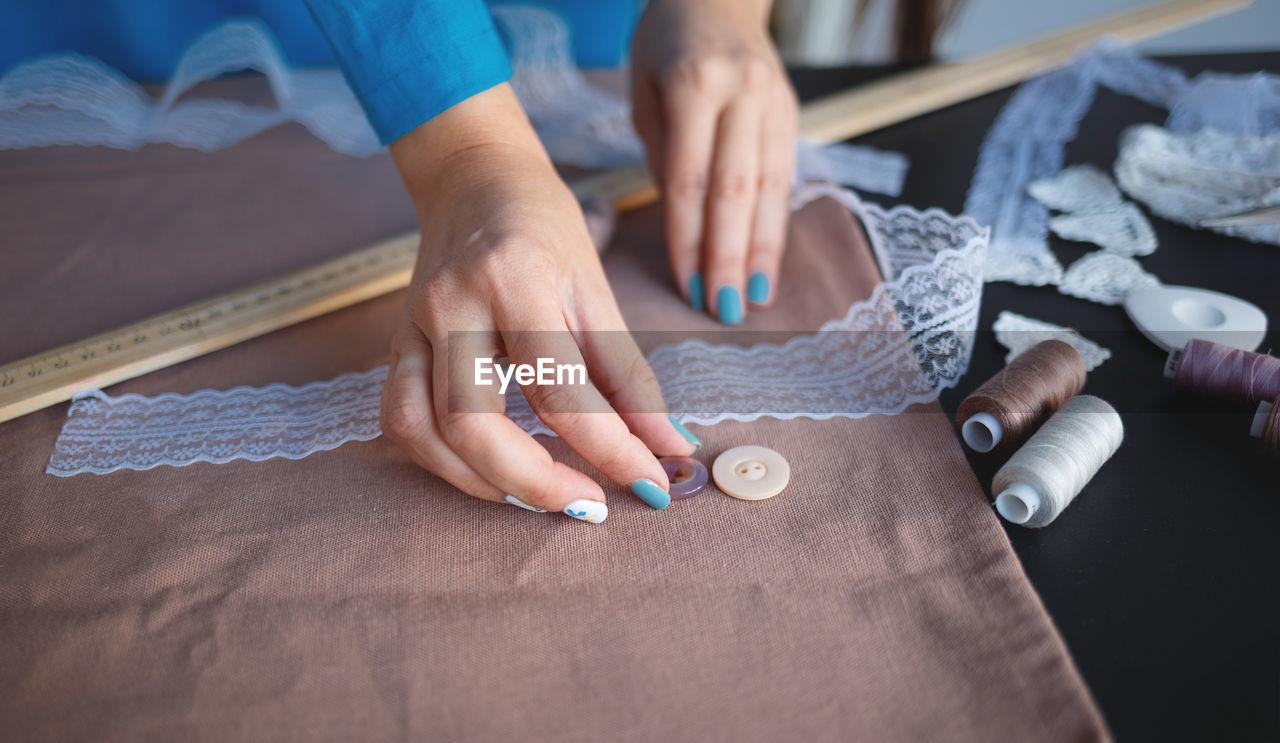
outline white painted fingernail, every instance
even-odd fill
[[[518,507],[539,513],[546,512],[546,510],[529,505],[516,498],[515,496],[509,494],[505,496],[505,500],[509,503]]]
[[[564,513],[574,518],[592,523],[599,523],[607,519],[608,509],[605,503],[587,499],[578,499],[565,506]]]

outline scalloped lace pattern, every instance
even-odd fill
[[[1135,289],[1159,285],[1159,281],[1155,276],[1144,270],[1134,258],[1103,251],[1095,251],[1079,259],[1067,269],[1058,287],[1060,293],[1108,305],[1120,305],[1127,294]]]
[[[127,149],[163,142],[208,152],[228,147],[275,126],[296,120],[338,152],[361,157],[382,151],[352,91],[336,69],[293,69],[288,65],[269,29],[258,20],[226,21],[203,35],[185,52],[160,99],[152,99],[141,86],[96,59],[69,53],[42,57],[19,64],[0,78],[0,149],[63,145],[99,145]],[[542,8],[501,5],[490,10],[510,43],[513,88],[554,162],[588,168],[611,168],[643,161],[643,147],[632,126],[629,101],[590,84],[572,62],[568,27],[560,17]],[[797,142],[797,180],[827,180],[887,195],[899,195],[908,164],[904,155],[844,144],[825,145]],[[199,84],[242,69],[264,74],[275,97],[276,106],[251,105],[232,100],[185,96]]]
[[[1062,169],[1066,144],[1075,138],[1081,120],[1090,108],[1099,84],[1157,106],[1169,107],[1187,83],[1182,72],[1145,60],[1117,42],[1105,42],[1083,53],[1072,65],[1025,82],[1007,103],[983,141],[964,212],[993,229],[986,273],[987,281],[1003,280],[1028,285],[1058,284],[1064,271],[1047,244],[1048,216],[1046,208],[1026,192],[1031,181],[1050,178]]]
[[[513,67],[512,87],[548,151],[557,162],[589,168],[617,167],[640,162],[644,159],[643,147],[631,124],[630,107],[627,101],[588,83],[576,66],[571,55],[570,32],[565,22],[557,15],[545,9],[521,6],[498,6],[490,9],[495,21],[511,45],[509,54]]]
[[[270,32],[257,20],[236,20],[219,25],[198,39],[181,58],[173,76],[159,100],[153,100],[139,85],[96,59],[72,53],[41,57],[19,64],[0,78],[0,148],[22,148],[55,145],[100,145],[133,150],[150,143],[163,142],[208,152],[233,145],[264,130],[291,121],[297,121],[337,151],[362,157],[381,149],[353,93],[336,69],[292,69],[286,64]],[[270,83],[277,107],[262,106],[215,98],[178,99],[201,82],[244,69],[261,72]]]
[[[1028,285],[1055,284],[1063,280],[1063,269],[1047,245],[1047,230],[1054,225],[1074,235],[1093,235],[1113,229],[1128,230],[1128,238],[1146,247],[1153,244],[1140,223],[1120,215],[1111,215],[1112,226],[1096,220],[1082,226],[1079,219],[1049,223],[1046,209],[1026,192],[1032,180],[1050,178],[1062,168],[1065,145],[1075,138],[1079,123],[1089,109],[1099,85],[1170,111],[1166,124],[1174,132],[1194,132],[1210,126],[1223,132],[1259,137],[1280,132],[1280,77],[1268,74],[1234,75],[1206,72],[1189,81],[1182,71],[1144,59],[1118,41],[1107,39],[1081,54],[1071,66],[1030,80],[1018,88],[984,139],[963,212],[993,228],[986,272],[987,281],[1005,280]],[[1119,251],[1140,254],[1144,248],[1125,247]],[[1174,208],[1165,214],[1148,202],[1158,213],[1176,220]],[[1221,162],[1238,163],[1239,157]],[[1249,237],[1245,232],[1228,233]]]
[[[802,137],[797,140],[795,183],[826,181],[867,191],[893,196],[901,194],[909,164],[908,158],[901,153],[876,149],[871,147],[841,143],[821,144]]]
[[[1173,221],[1195,226],[1203,219],[1232,214],[1260,207],[1280,204],[1280,140],[1274,136],[1262,137],[1224,133],[1215,129],[1205,129],[1191,133],[1179,133],[1147,124],[1127,129],[1121,139],[1119,157],[1115,165],[1116,178],[1125,192],[1146,204],[1153,212]],[[1211,228],[1216,231],[1254,241],[1280,245],[1280,224],[1261,224]]]
[[[1126,202],[1116,207],[1105,211],[1064,214],[1051,218],[1048,223],[1049,230],[1063,239],[1096,244],[1108,253],[1124,256],[1144,256],[1152,253],[1159,247],[1152,225],[1135,205]]]
[[[933,208],[922,212],[901,205],[888,211],[861,201],[851,192],[829,185],[809,185],[793,194],[795,209],[824,196],[836,199],[861,218],[886,280],[864,301],[853,304],[844,316],[825,324],[815,333],[796,336],[784,343],[751,346],[713,345],[696,338],[654,349],[648,356],[671,411],[683,422],[751,421],[761,417],[822,419],[898,413],[915,403],[933,400],[943,388],[954,386],[968,366],[978,316],[988,232],[971,219],[954,217]],[[78,394],[46,470],[57,476],[237,459],[300,458],[350,441],[374,439],[379,433],[380,388],[388,369],[381,367],[299,387],[283,385],[147,397],[131,394],[113,397],[96,390]],[[507,415],[529,433],[550,433],[519,394],[508,395]]]
[[[146,470],[166,463],[177,466],[197,462],[225,463],[237,459],[260,461],[274,457],[297,459],[353,441],[367,441],[382,435],[378,423],[378,404],[387,366],[296,387],[285,384],[201,391],[188,395],[105,395],[100,389],[76,393],[45,472],[63,477],[84,472],[103,474],[123,469]]]
[[[1025,350],[1045,340],[1053,339],[1062,341],[1072,346],[1081,354],[1087,371],[1093,371],[1112,355],[1109,350],[1085,338],[1074,330],[1011,312],[1002,310],[993,326],[997,341],[1007,348],[1006,363],[1010,362]]]
[[[1190,82],[1179,94],[1172,104],[1166,126],[1173,131],[1192,132],[1207,128],[1254,137],[1272,135],[1280,131],[1280,76],[1262,72],[1251,75],[1231,75],[1213,72],[1203,72]]]
[[[1065,168],[1051,178],[1032,181],[1027,188],[1027,194],[1051,209],[1067,213],[1105,211],[1118,207],[1125,201],[1119,189],[1107,174],[1093,165],[1085,164]]]
[[[1028,194],[1048,207],[1065,213],[1048,220],[1049,229],[1064,239],[1094,243],[1110,253],[1127,256],[1151,254],[1159,246],[1151,224],[1137,207],[1123,199],[1120,191],[1108,175],[1091,165],[1079,165],[1066,168],[1053,178],[1034,181],[1028,186]]]

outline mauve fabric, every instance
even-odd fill
[[[656,512],[609,484],[610,518],[601,526],[467,498],[419,468],[385,440],[354,443],[306,458],[56,478],[42,472],[67,409],[61,405],[0,425],[0,738],[7,740],[544,740],[553,741],[1094,740],[1108,735],[1069,655],[1019,566],[938,405],[919,405],[904,415],[851,420],[730,423],[698,428],[705,463],[735,444],[762,444],[785,454],[794,469],[789,488],[774,500],[743,503],[714,490]],[[156,145],[134,152],[79,147],[0,152],[1,359],[10,360],[414,228],[413,213],[388,158],[348,159],[291,124],[213,155]],[[119,385],[110,391],[151,394],[274,382],[302,383],[382,364],[402,296],[392,295]],[[843,208],[829,201],[808,206],[794,221],[776,308],[749,314],[748,329],[813,329],[867,295],[879,278],[863,237]],[[628,320],[637,330],[719,328],[678,301],[668,276],[656,209],[626,217],[605,263]],[[557,457],[582,463],[556,439],[545,441]]]

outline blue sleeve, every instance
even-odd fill
[[[464,99],[508,80],[512,73],[509,60],[483,0],[306,0],[308,7],[332,48],[347,80],[357,96],[382,144],[387,144]]]

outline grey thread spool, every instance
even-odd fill
[[[1060,514],[1119,447],[1123,438],[1123,425],[1118,414],[1110,404],[1094,396],[1078,395],[1071,398],[1039,428],[996,474],[993,483],[996,510],[1008,521],[1030,527],[1041,527],[1050,523]]]

